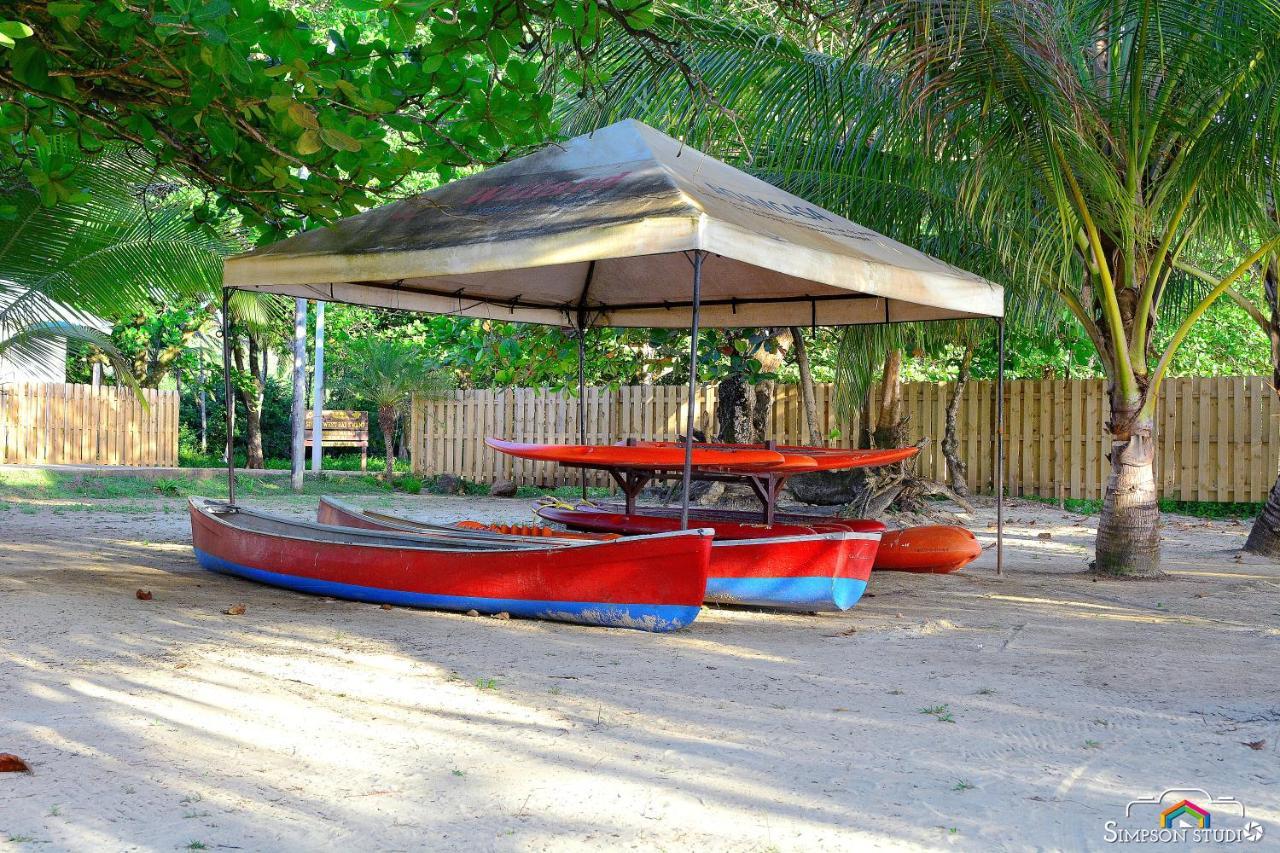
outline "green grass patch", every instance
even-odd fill
[[[1060,504],[1067,510],[1075,513],[1091,515],[1100,513],[1102,506],[1102,500],[1068,498]],[[1024,495],[1017,499],[1054,506],[1059,506],[1060,502],[1055,498],[1042,497],[1033,495]]]
[[[45,470],[0,471],[0,513],[16,510],[31,514],[39,510],[21,502],[47,500],[72,501],[55,509],[59,512],[103,511],[103,506],[83,501],[112,501],[111,512],[149,511],[155,499],[197,497],[226,498],[225,477],[200,478],[183,476],[154,478]],[[236,477],[237,495],[246,499],[282,497],[312,498],[324,494],[342,495],[445,494],[475,496],[488,495],[489,484],[451,478],[450,490],[446,491],[439,476],[424,477],[408,474],[395,477],[395,490],[388,488],[377,474],[357,476],[320,474],[306,476],[302,493],[293,493],[288,477],[279,475],[257,476],[239,473]],[[580,486],[567,486],[553,489],[525,486],[517,490],[517,498],[535,498],[548,495],[573,501],[581,496]],[[607,488],[590,488],[587,495],[593,499],[605,499],[611,496]]]
[[[1180,514],[1209,519],[1226,518],[1254,518],[1260,513],[1264,505],[1260,502],[1218,502],[1178,501],[1170,499],[1163,499],[1158,502],[1161,512]]]
[[[221,478],[199,479],[185,477],[153,479],[144,477],[91,475],[44,471],[34,472],[0,472],[0,505],[8,506],[7,500],[130,500],[200,496],[217,498],[226,496],[225,480]],[[385,485],[372,475],[357,477],[320,475],[306,478],[302,495],[314,496],[325,494],[374,494],[387,492]],[[259,477],[240,474],[236,478],[237,494],[248,497],[295,494],[290,487],[289,478],[281,476]],[[62,509],[92,508],[88,504],[66,505]],[[126,503],[112,508],[125,511]]]
[[[568,500],[581,499],[581,486],[564,486],[552,489],[529,486],[522,486],[517,489],[517,497],[524,498],[535,498],[545,496],[551,496]],[[588,487],[588,499],[607,499],[621,496],[612,494],[610,489],[601,487]]]
[[[225,464],[220,453],[201,454],[179,450],[179,466],[185,468],[223,468]],[[360,471],[360,455],[356,453],[343,453],[341,454],[326,454],[323,459],[323,468],[332,471]],[[280,457],[269,457],[264,460],[264,467],[269,470],[280,470],[287,471],[291,469],[291,459]],[[371,455],[368,460],[369,471],[381,472],[384,468],[384,458]],[[411,470],[409,461],[396,459],[393,466],[395,473],[409,474]],[[244,467],[246,463],[246,455],[242,452],[236,452],[237,467]],[[310,465],[310,451],[306,457]]]
[[[1255,517],[1262,511],[1263,503],[1245,502],[1180,501],[1172,499],[1162,499],[1157,502],[1162,513],[1177,514],[1209,519],[1230,519]],[[1103,501],[1090,499],[1065,499],[1064,506],[1068,511],[1095,516],[1101,512]],[[1060,503],[1057,499],[1029,495],[1019,498],[1027,501],[1056,506]]]

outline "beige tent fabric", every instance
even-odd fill
[[[224,286],[318,299],[436,313],[549,324],[687,328],[691,322],[691,251],[707,251],[703,267],[701,324],[705,327],[841,325],[1004,315],[1002,288],[887,238],[748,175],[630,119],[407,199],[227,260]]]

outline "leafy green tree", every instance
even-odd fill
[[[270,0],[164,0],[142,5],[119,2],[36,2],[14,5],[13,20],[0,22],[0,167],[24,173],[50,204],[77,197],[73,166],[48,148],[50,140],[61,136],[90,151],[118,141],[143,149],[159,167],[182,174],[214,196],[205,217],[233,206],[267,238],[355,212],[377,199],[452,178],[459,169],[492,162],[550,137],[550,97],[541,86],[542,54],[567,49],[575,59],[562,64],[563,78],[578,88],[595,82],[592,60],[605,22],[625,28],[665,53],[667,45],[648,36],[651,0],[594,0],[585,4],[550,0],[486,0],[462,5],[441,0],[339,0],[334,4],[277,3]]]
[[[290,231],[308,219],[323,221],[351,213],[420,174],[448,177],[458,168],[499,160],[513,148],[538,142],[547,135],[548,98],[538,91],[538,56],[527,51],[526,4],[499,2],[461,8],[430,0],[344,1],[339,10],[303,20],[299,13],[264,0],[162,0],[152,4],[31,2],[14,7],[26,36],[0,51],[0,167],[23,172],[50,205],[78,197],[78,181],[71,163],[48,148],[52,138],[68,138],[89,151],[116,141],[144,150],[159,168],[179,172],[216,195],[217,207],[236,206],[249,224]]]
[[[376,410],[378,422],[383,434],[385,447],[385,477],[388,484],[392,481],[395,452],[393,438],[396,425],[406,411],[412,395],[441,396],[454,386],[416,345],[399,339],[369,337],[353,341],[335,367],[338,387],[349,396],[372,405]]]
[[[1095,566],[1100,572],[1146,574],[1158,571],[1158,510],[1152,473],[1155,405],[1160,384],[1195,322],[1258,261],[1280,246],[1261,191],[1275,179],[1274,141],[1280,130],[1280,52],[1273,50],[1280,24],[1276,7],[1265,0],[1040,3],[988,0],[941,4],[926,0],[880,0],[816,14],[809,3],[780,3],[790,14],[762,39],[748,14],[699,28],[678,19],[657,25],[698,48],[687,60],[694,82],[681,88],[669,85],[688,71],[668,65],[656,76],[636,45],[620,38],[607,96],[609,103],[659,103],[696,133],[732,139],[758,155],[754,169],[805,195],[851,199],[837,210],[926,251],[1017,287],[1023,285],[1054,295],[1084,330],[1109,381],[1112,468],[1100,521]],[[1198,298],[1177,306],[1173,331],[1157,351],[1154,329],[1167,295],[1185,285],[1179,261],[1220,245],[1232,246],[1233,256]],[[702,96],[702,90],[727,94],[720,103]]]
[[[158,388],[165,377],[191,375],[196,368],[197,352],[193,345],[197,334],[211,329],[213,316],[210,299],[206,297],[180,301],[177,305],[140,310],[114,324],[110,339],[122,357],[128,361],[130,371],[143,388]],[[105,363],[104,354],[95,346],[88,355],[88,361]]]

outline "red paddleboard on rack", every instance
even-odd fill
[[[685,455],[683,445],[677,444],[671,447],[633,447],[617,445],[570,445],[519,443],[487,437],[484,443],[497,451],[520,458],[557,463],[570,466],[581,467],[626,469],[675,470],[683,468]],[[784,463],[783,454],[761,448],[729,449],[703,449],[696,444],[692,454],[694,468],[703,467],[766,470]]]
[[[915,446],[910,447],[868,450],[779,445],[767,448],[783,455],[784,461],[779,465],[767,469],[767,473],[797,474],[810,472],[881,466],[896,463],[915,456],[920,449]],[[760,444],[694,443],[695,452],[700,449],[737,451],[763,448]],[[648,447],[683,448],[683,442],[642,441],[628,447],[644,448]]]
[[[882,533],[873,568],[877,571],[891,571],[942,574],[954,572],[981,556],[982,547],[972,532],[963,527],[951,525],[929,525],[890,530],[880,521],[778,512],[772,529],[759,525],[759,512],[740,510],[698,508],[689,515],[690,526],[714,528],[718,539],[732,536],[737,526],[744,526],[748,529],[783,530],[797,526],[806,526],[818,529],[842,529],[861,532],[871,531]],[[671,507],[643,507],[641,513],[627,517],[621,515],[623,509],[620,504],[599,504],[603,511],[632,519],[643,517],[647,522],[633,524],[637,532],[678,528],[679,509]],[[650,523],[655,516],[665,520],[678,520],[667,527]]]
[[[711,522],[706,525],[717,531],[708,571],[707,600],[720,603],[743,604],[806,611],[834,611],[852,608],[866,588],[880,537],[880,530],[851,531],[847,525],[775,525],[771,527],[756,523]],[[537,508],[538,516],[573,529],[604,533],[648,534],[679,530],[679,519],[607,512],[590,507],[544,506]]]
[[[300,522],[219,502],[192,498],[189,504],[194,550],[203,568],[293,590],[361,601],[459,611],[506,612],[515,616],[665,632],[683,627],[696,619],[703,598],[711,543],[710,531],[560,545],[537,539],[481,537],[478,532],[446,537]]]

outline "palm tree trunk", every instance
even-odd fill
[[[378,410],[379,425],[383,434],[385,458],[385,482],[389,485],[393,483],[394,447],[394,432],[397,413],[395,408],[390,406],[381,406]]]
[[[1159,510],[1153,472],[1154,434],[1152,422],[1135,417],[1143,402],[1118,400],[1113,393],[1111,408],[1112,449],[1110,454],[1111,470],[1104,495],[1096,542],[1095,571],[1102,574],[1133,576],[1159,575]]]
[[[958,453],[958,442],[956,432],[956,422],[960,402],[970,376],[970,370],[975,349],[974,344],[970,343],[966,347],[958,367],[956,381],[945,410],[945,421],[944,434],[941,444],[941,450],[947,463],[951,490],[960,496],[965,498],[970,494],[967,482],[967,465]]]
[[[796,363],[799,373],[802,403],[809,443],[814,446],[821,445],[823,438],[817,423],[816,393],[807,350],[801,331],[798,327],[790,327]]]
[[[1280,561],[1280,477],[1268,493],[1267,501],[1252,528],[1244,546],[1244,550]],[[1273,371],[1272,389],[1280,395],[1280,295],[1280,260],[1272,259],[1264,268],[1264,294],[1270,311],[1269,322],[1265,330],[1270,340]]]

